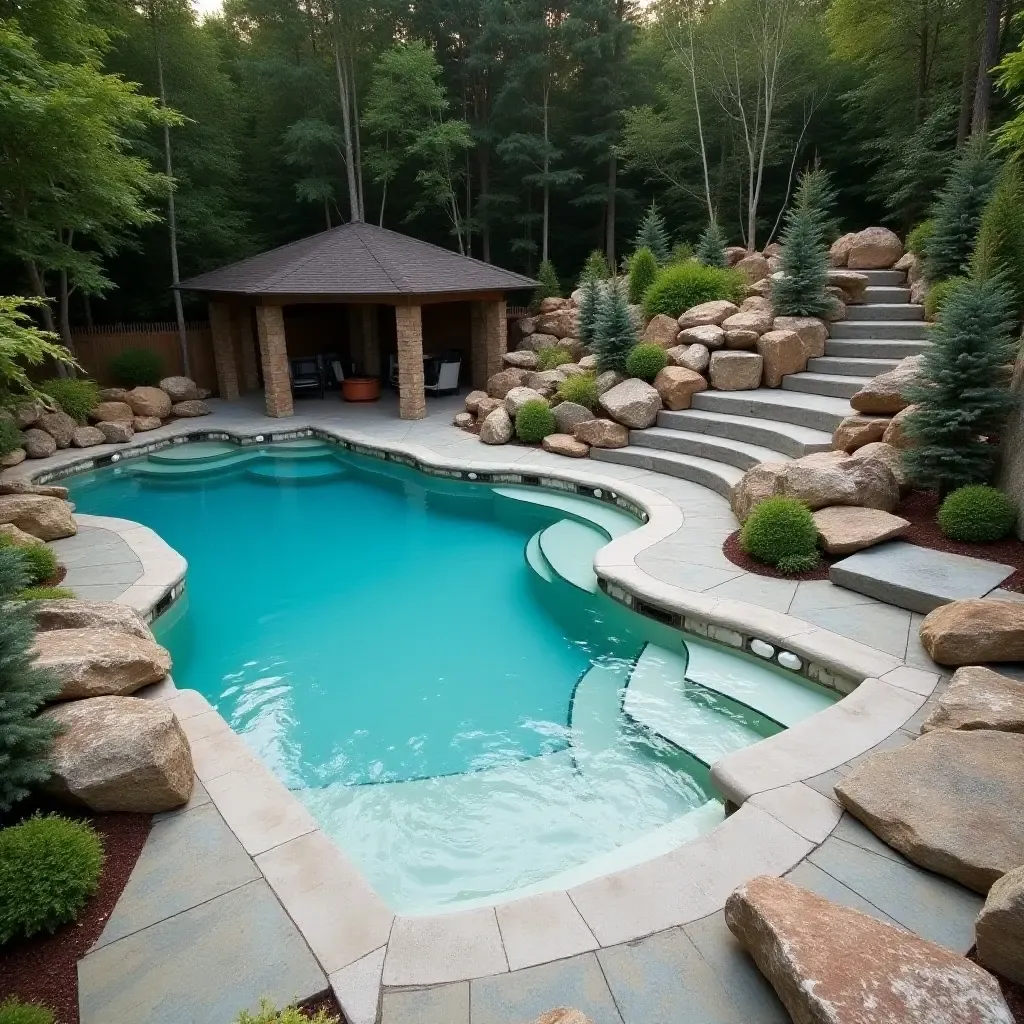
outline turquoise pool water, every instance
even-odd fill
[[[172,652],[176,684],[200,690],[312,812],[397,910],[422,912],[579,878],[653,855],[705,830],[722,817],[709,789],[707,765],[719,754],[778,730],[780,725],[711,690],[675,692],[691,664],[740,686],[780,686],[778,672],[681,637],[586,589],[592,551],[635,523],[597,503],[590,522],[580,498],[562,498],[562,509],[535,503],[510,490],[432,478],[405,467],[305,442],[263,450],[239,450],[213,443],[183,446],[68,481],[80,512],[127,517],[152,527],[188,560],[187,601],[158,623],[158,636]],[[681,706],[690,732],[641,725],[650,711],[675,719]],[[636,709],[623,713],[622,692],[636,666]],[[819,696],[797,685],[798,697],[820,706]]]

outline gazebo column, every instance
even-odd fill
[[[219,396],[227,400],[234,400],[239,397],[238,376],[235,360],[232,332],[232,307],[226,302],[210,302],[208,307],[212,339],[212,345]]]
[[[283,313],[283,307],[274,305],[259,305],[257,309],[257,328],[265,392],[266,414],[272,417],[286,417],[293,415],[293,409]]]
[[[251,393],[259,390],[259,380],[256,353],[256,345],[252,325],[252,312],[250,306],[241,306],[236,311],[236,323],[241,354],[242,375],[245,392]]]
[[[471,303],[471,335],[472,381],[473,387],[477,389],[485,388],[487,380],[502,369],[502,358],[507,348],[506,304],[503,298],[499,300]]]
[[[423,364],[422,327],[421,308],[417,305],[395,306],[398,369],[399,373],[399,416],[404,419],[417,419],[426,417]]]

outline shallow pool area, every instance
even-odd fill
[[[310,440],[240,448],[224,441],[183,444],[66,480],[80,512],[131,518],[154,529],[189,561],[186,598],[156,623],[157,636],[172,652],[176,684],[200,691],[305,805],[396,911],[426,913],[566,885],[655,856],[713,827],[724,815],[707,779],[710,763],[826,707],[836,696],[747,656],[682,634],[624,609],[598,591],[592,568],[594,551],[640,523],[609,503],[541,488],[452,481]]]

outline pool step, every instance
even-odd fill
[[[657,472],[687,480],[706,486],[724,496],[729,496],[732,486],[743,476],[743,470],[714,460],[668,451],[661,451],[632,444],[618,449],[591,448],[590,457],[596,461],[608,462]]]
[[[511,487],[493,487],[493,493],[502,497],[529,504],[557,509],[596,526],[612,539],[627,533],[641,525],[637,519],[613,506],[594,499],[532,487]]]
[[[566,519],[548,526],[538,534],[538,547],[547,565],[554,574],[581,590],[592,593],[598,590],[597,577],[593,570],[594,554],[607,543],[607,537],[590,526]]]
[[[275,483],[313,481],[318,482],[340,479],[347,475],[346,469],[331,455],[315,459],[282,460],[278,459],[260,459],[246,471],[248,476],[259,481]]]
[[[538,532],[531,536],[526,545],[524,554],[528,565],[536,574],[547,582],[553,583],[556,577],[540,549],[539,539],[542,531]]]

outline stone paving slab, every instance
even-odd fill
[[[884,543],[857,553],[833,564],[829,572],[830,580],[835,584],[911,611],[925,614],[946,603],[965,598],[981,598],[1014,572],[1012,566],[929,549],[898,540]]]
[[[265,882],[259,879],[88,954],[78,964],[80,1024],[228,1024],[244,1009],[256,1011],[261,994],[281,1005],[325,991],[329,983],[299,934]]]
[[[381,1024],[469,1024],[470,995],[468,982],[460,982],[425,989],[384,992],[382,999]]]
[[[805,861],[785,876],[792,883],[814,892],[831,901],[869,915],[892,926],[901,927],[897,922],[860,895],[809,861]]]

